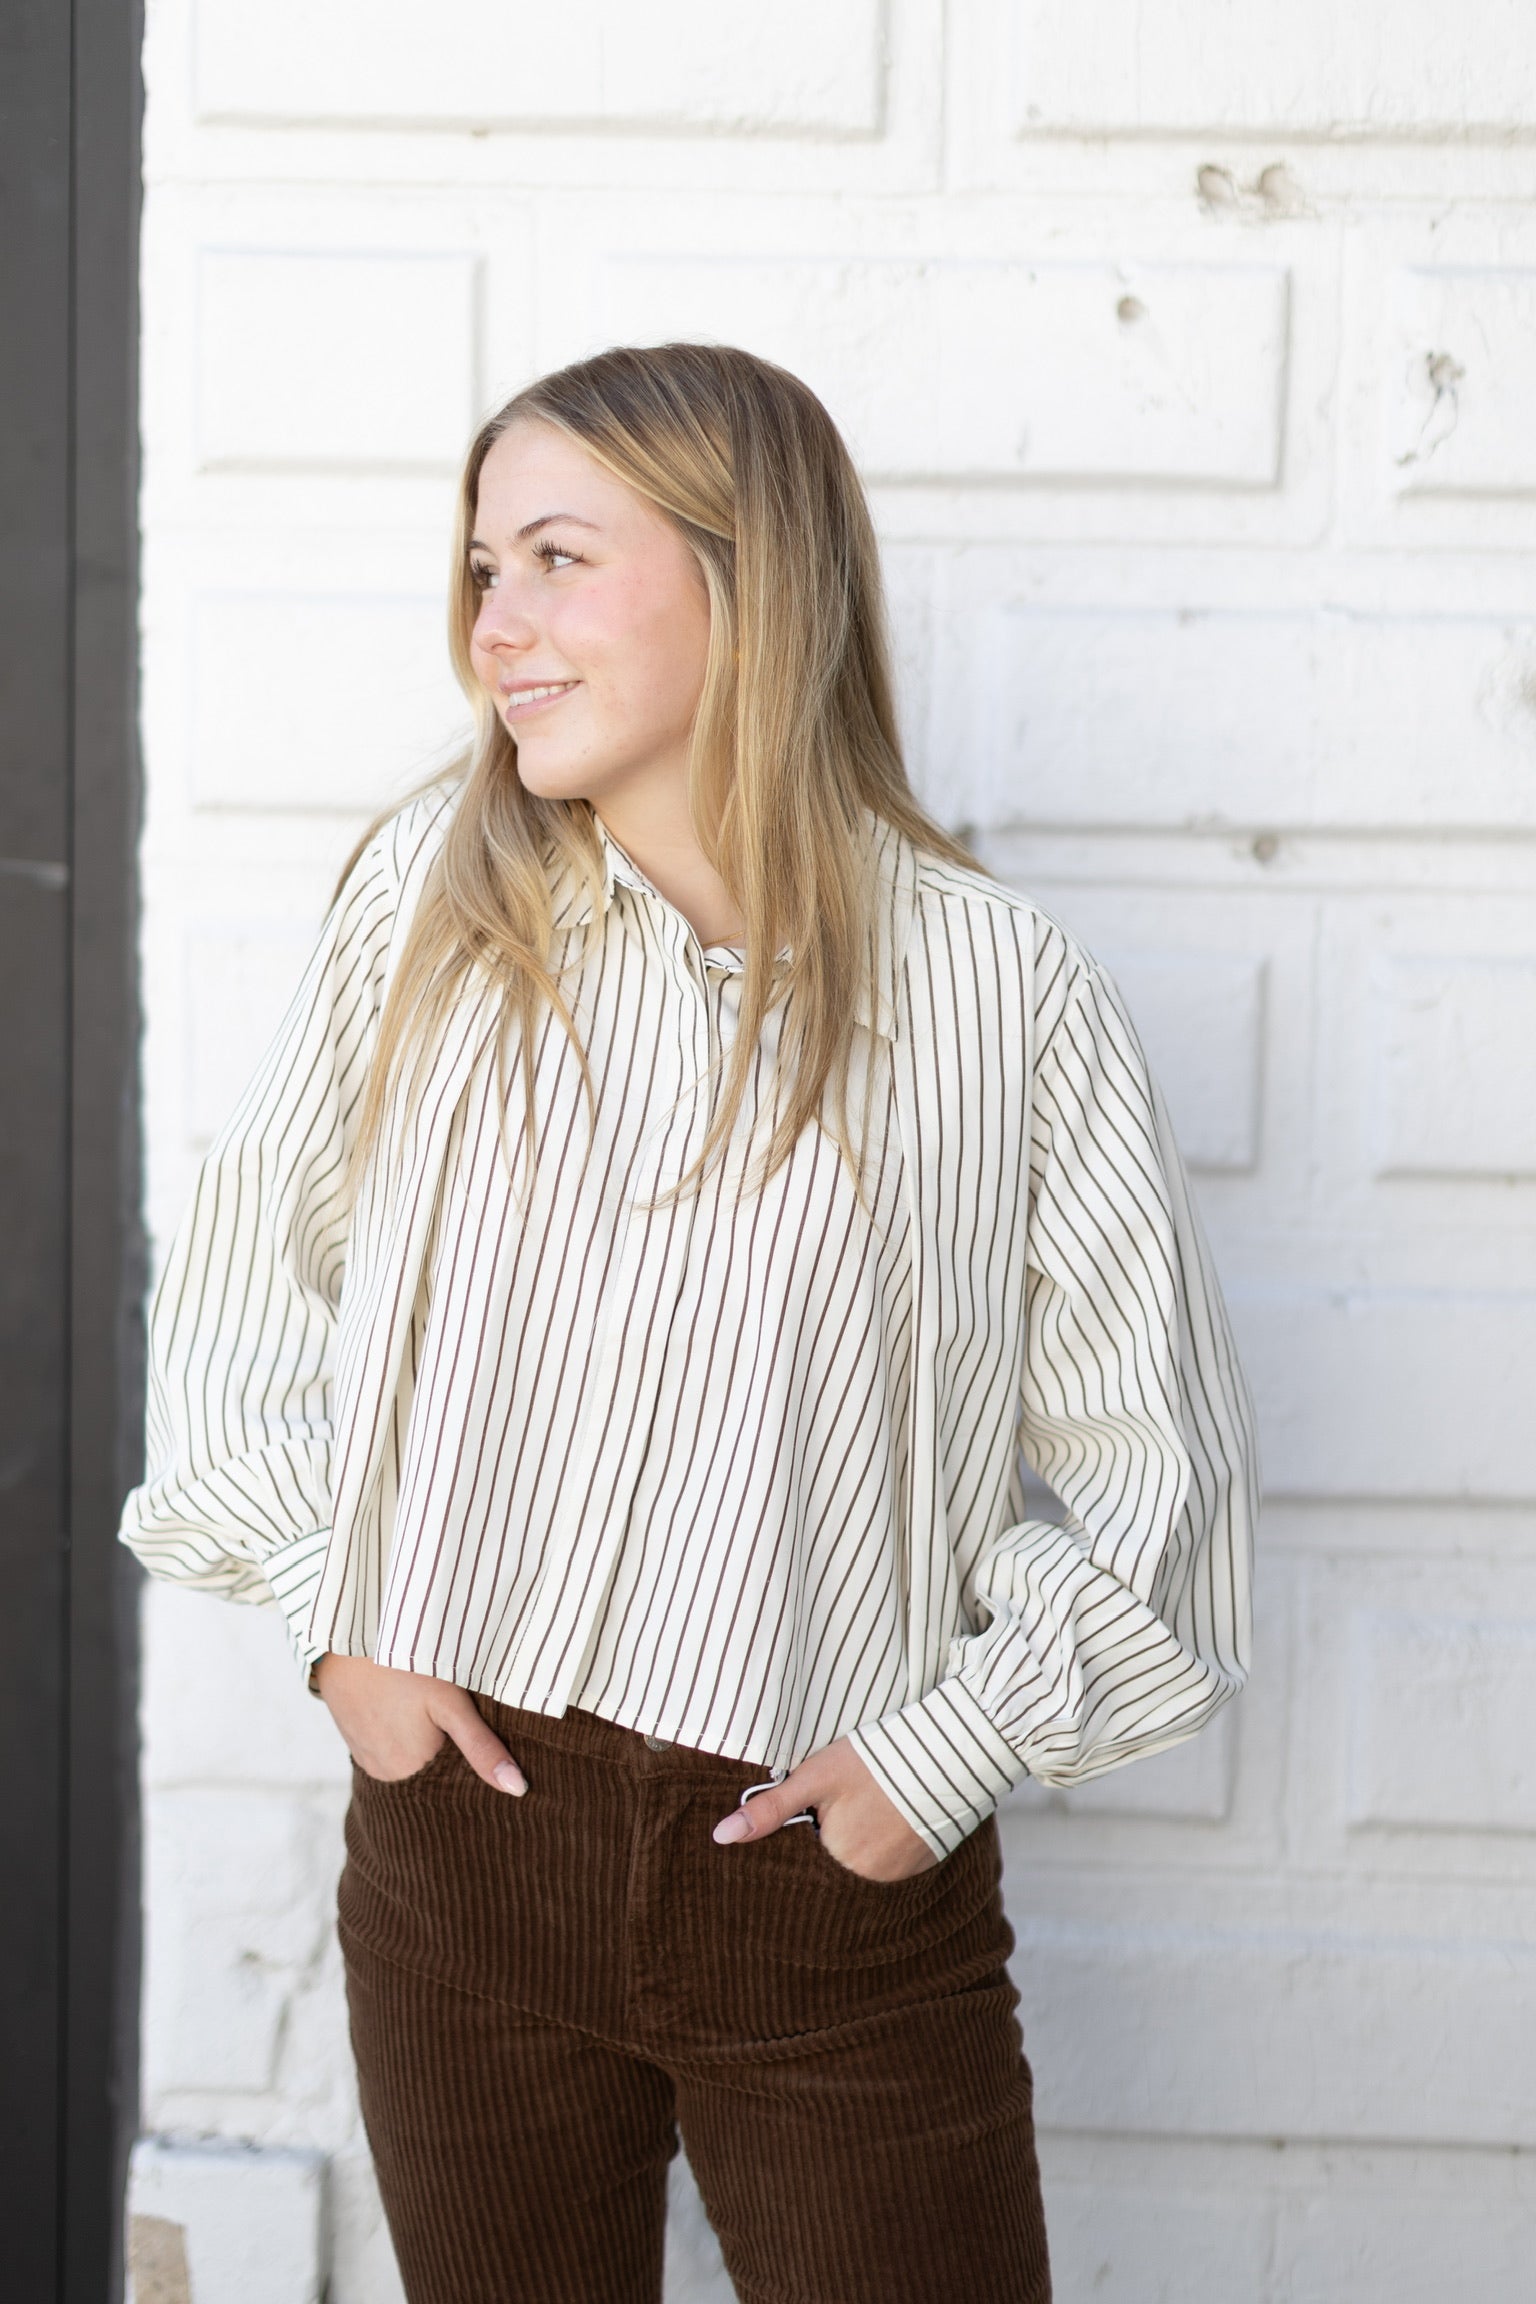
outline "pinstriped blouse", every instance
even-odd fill
[[[862,1140],[863,1205],[832,1134],[810,1125],[765,1192],[734,1192],[773,1128],[781,1009],[767,1019],[727,1166],[669,1210],[638,1208],[696,1157],[739,1017],[742,954],[699,936],[600,822],[599,902],[574,875],[552,882],[554,937],[599,1097],[591,1147],[578,1067],[563,1029],[546,1013],[535,1050],[540,1160],[521,1205],[499,1143],[493,990],[466,992],[414,1106],[401,1099],[353,1210],[339,1190],[385,990],[453,799],[440,791],[404,807],[358,859],[254,1082],[205,1159],[150,1307],[147,1477],[125,1502],[121,1535],[151,1571],[244,1600],[278,1599],[302,1666],[331,1649],[438,1676],[547,1715],[575,1705],[675,1742],[783,1769],[844,1733],[930,1848],[948,1854],[1024,1774],[1068,1785],[1190,1736],[1247,1678],[1256,1475],[1251,1410],[1213,1271],[1160,1098],[1108,975],[1048,914],[976,871],[955,867],[866,816],[876,901],[873,973],[858,1002],[847,1111]],[[1030,1516],[1026,1466],[1055,1492],[1059,1514]],[[511,1134],[521,1186],[521,1093],[514,1061]]]

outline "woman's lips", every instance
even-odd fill
[[[505,720],[521,720],[551,708],[566,698],[580,682],[539,684],[505,693],[502,711]]]

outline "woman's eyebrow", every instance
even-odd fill
[[[544,526],[557,521],[567,522],[595,531],[598,524],[583,519],[579,516],[563,512],[552,512],[541,516],[517,531],[517,541],[524,541]]]
[[[528,537],[538,537],[540,528],[547,528],[551,521],[569,521],[574,528],[596,528],[596,521],[584,521],[577,511],[541,511],[538,519],[527,524],[527,528],[518,528],[513,544],[524,544]],[[481,537],[471,537],[465,546],[466,553],[487,553],[494,548]]]
[[[515,541],[520,542],[526,540],[546,525],[556,522],[566,522],[595,531],[598,524],[583,519],[579,516],[564,512],[551,512],[540,516],[517,531]],[[471,537],[468,549],[488,550],[492,549],[477,537]]]

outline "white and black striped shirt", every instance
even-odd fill
[[[1247,1677],[1255,1474],[1251,1414],[1214,1276],[1161,1103],[1111,981],[1051,917],[982,874],[950,865],[867,816],[879,889],[875,989],[860,1002],[847,1107],[856,1127],[871,1087],[863,1209],[832,1135],[810,1126],[765,1191],[735,1199],[733,1185],[772,1132],[781,1008],[768,1018],[726,1173],[655,1214],[632,1207],[683,1173],[700,1148],[738,1016],[742,955],[700,938],[603,827],[600,938],[580,961],[591,897],[565,876],[551,890],[599,1105],[592,1155],[578,1067],[564,1031],[546,1014],[536,1050],[540,1153],[532,1198],[519,1210],[498,1139],[494,992],[467,993],[412,1112],[402,1104],[350,1218],[339,1190],[385,989],[452,800],[439,792],[402,810],[366,850],[333,910],[291,1009],[241,1106],[210,1151],[151,1307],[148,1476],[125,1504],[122,1535],[151,1570],[245,1599],[279,1596],[301,1661],[332,1649],[439,1676],[546,1714],[574,1704],[671,1741],[783,1768],[845,1733],[929,1847],[946,1854],[1024,1773],[1069,1784],[1190,1735]],[[1027,1516],[1026,1462],[1056,1491],[1064,1524]],[[514,1052],[510,1135],[518,1144],[522,1101]]]

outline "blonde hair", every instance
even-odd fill
[[[526,1178],[536,1162],[535,1024],[546,1001],[573,1042],[592,1117],[597,1103],[586,1052],[551,964],[552,874],[564,862],[593,893],[592,936],[597,935],[602,857],[591,805],[530,794],[518,778],[516,744],[471,668],[470,640],[480,600],[468,564],[480,473],[492,445],[520,419],[552,424],[674,522],[698,559],[711,613],[706,671],[690,743],[689,802],[695,836],[747,925],[739,1026],[713,1120],[694,1164],[655,1205],[692,1186],[732,1138],[765,1017],[784,1000],[779,1113],[760,1179],[772,1177],[835,1081],[839,1105],[837,1139],[857,1178],[844,1104],[857,984],[874,951],[864,809],[938,856],[981,870],[976,857],[922,811],[909,785],[896,728],[879,552],[861,482],[832,419],[809,387],[781,367],[731,346],[676,343],[611,349],[530,383],[487,420],[471,443],[460,483],[449,609],[451,661],[476,714],[470,749],[424,785],[463,781],[441,850],[430,869],[384,1009],[356,1141],[354,1178],[377,1149],[397,1083],[413,1095],[476,964],[502,987],[498,1078],[505,1117],[510,1027],[520,1027]]]

